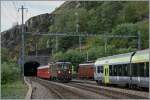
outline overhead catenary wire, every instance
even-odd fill
[[[5,12],[6,16],[5,17],[9,20],[11,20],[11,22],[15,22],[16,21],[16,17],[14,17],[14,13],[13,15],[11,11],[8,11],[10,10],[6,7],[9,7],[7,5],[9,4],[6,5],[4,1],[2,4],[2,7],[5,7],[3,8],[3,12]],[[11,16],[10,17],[10,15],[11,15]]]
[[[17,18],[17,13],[14,8],[13,4],[12,4],[10,0],[8,3],[7,1],[6,7],[8,12],[10,13],[11,17],[13,17],[16,22]],[[9,8],[8,9],[8,7],[9,7]],[[10,9],[11,9],[11,10],[10,11]],[[14,10],[13,11],[13,9],[14,9]],[[14,12],[11,12],[12,11]]]
[[[16,14],[18,22],[18,25],[21,20],[21,16],[20,18],[17,7],[14,1],[12,1],[12,3],[14,7]]]

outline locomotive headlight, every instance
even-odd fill
[[[70,72],[71,74],[70,69],[68,73],[70,74]]]
[[[58,71],[59,74],[62,72]]]

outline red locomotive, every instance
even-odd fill
[[[79,64],[78,73],[78,78],[81,79],[94,79],[94,63],[85,63],[83,64]]]
[[[72,71],[72,64],[69,62],[54,62],[56,63],[52,63],[45,66],[42,66],[37,69],[38,71],[37,70],[37,75],[38,77],[52,80],[57,80],[66,82],[71,80],[72,79],[71,75],[72,77],[71,69]]]

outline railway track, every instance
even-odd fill
[[[73,80],[70,82],[80,83],[84,83],[98,86],[104,87],[108,88],[107,87],[114,88],[118,89],[116,88],[121,89],[123,89],[131,91],[129,90],[133,91],[131,90],[135,91],[139,91],[143,92],[141,91],[145,92],[149,92],[149,89],[137,88],[128,88],[123,86],[111,85],[107,85],[107,86],[104,84],[98,85],[95,81],[85,80]]]
[[[75,87],[84,89],[90,91],[103,95],[107,96],[113,99],[148,99],[148,97],[149,93],[147,92],[131,90],[116,88],[111,87],[99,86],[98,86],[94,84],[93,86],[93,83],[89,83],[72,81],[73,82],[67,83],[66,83],[67,85]]]
[[[32,80],[37,82],[46,87],[55,95],[56,99],[148,99],[148,92],[132,91],[130,89],[130,91],[123,89],[114,88],[110,87],[97,86],[93,84],[89,83],[80,82],[76,82],[72,81],[68,83],[61,83],[50,81],[45,80],[37,78],[32,78]]]
[[[62,96],[60,92],[58,92],[58,89],[54,88],[50,88],[47,86],[49,89],[53,94],[53,96],[54,94],[56,98],[59,99],[64,99],[63,94]]]
[[[37,78],[32,78],[32,80],[37,82],[46,87],[52,92],[56,95],[57,99],[59,98],[60,99],[111,99],[107,97],[102,95],[99,95],[90,91],[86,91],[86,90],[70,86],[67,85],[62,83],[54,82],[41,79]]]
[[[85,83],[93,85],[97,85],[96,81],[86,80],[80,80],[82,79],[78,80],[75,79],[71,80],[71,82],[80,83]]]

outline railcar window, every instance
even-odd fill
[[[103,73],[103,66],[101,66],[100,72]]]
[[[146,77],[149,77],[149,62],[146,62]]]
[[[129,75],[129,68],[130,64],[127,64],[126,67],[126,73],[128,77]]]
[[[120,65],[119,64],[117,70],[118,68],[118,75],[121,76],[122,74],[121,75],[122,71],[122,66]]]
[[[101,67],[102,66],[97,66],[97,73],[100,73]]]
[[[67,64],[62,64],[62,69],[66,69],[64,70],[68,69],[69,65]]]
[[[127,64],[127,76],[131,75],[130,74],[130,64]]]
[[[132,75],[134,76],[138,76],[138,70],[139,66],[138,68],[139,64],[133,63],[132,66]]]
[[[139,70],[139,74],[140,76],[144,76],[144,63],[140,63],[138,64]]]
[[[127,76],[127,64],[123,64],[122,67],[122,76]]]
[[[117,65],[114,65],[114,76],[117,76]]]
[[[113,73],[112,72],[112,65],[110,65],[109,68],[109,74],[111,77]]]
[[[112,64],[112,70],[111,68],[112,72],[112,76],[114,76],[114,66]]]
[[[103,73],[103,66],[98,66],[97,69],[97,73]]]

